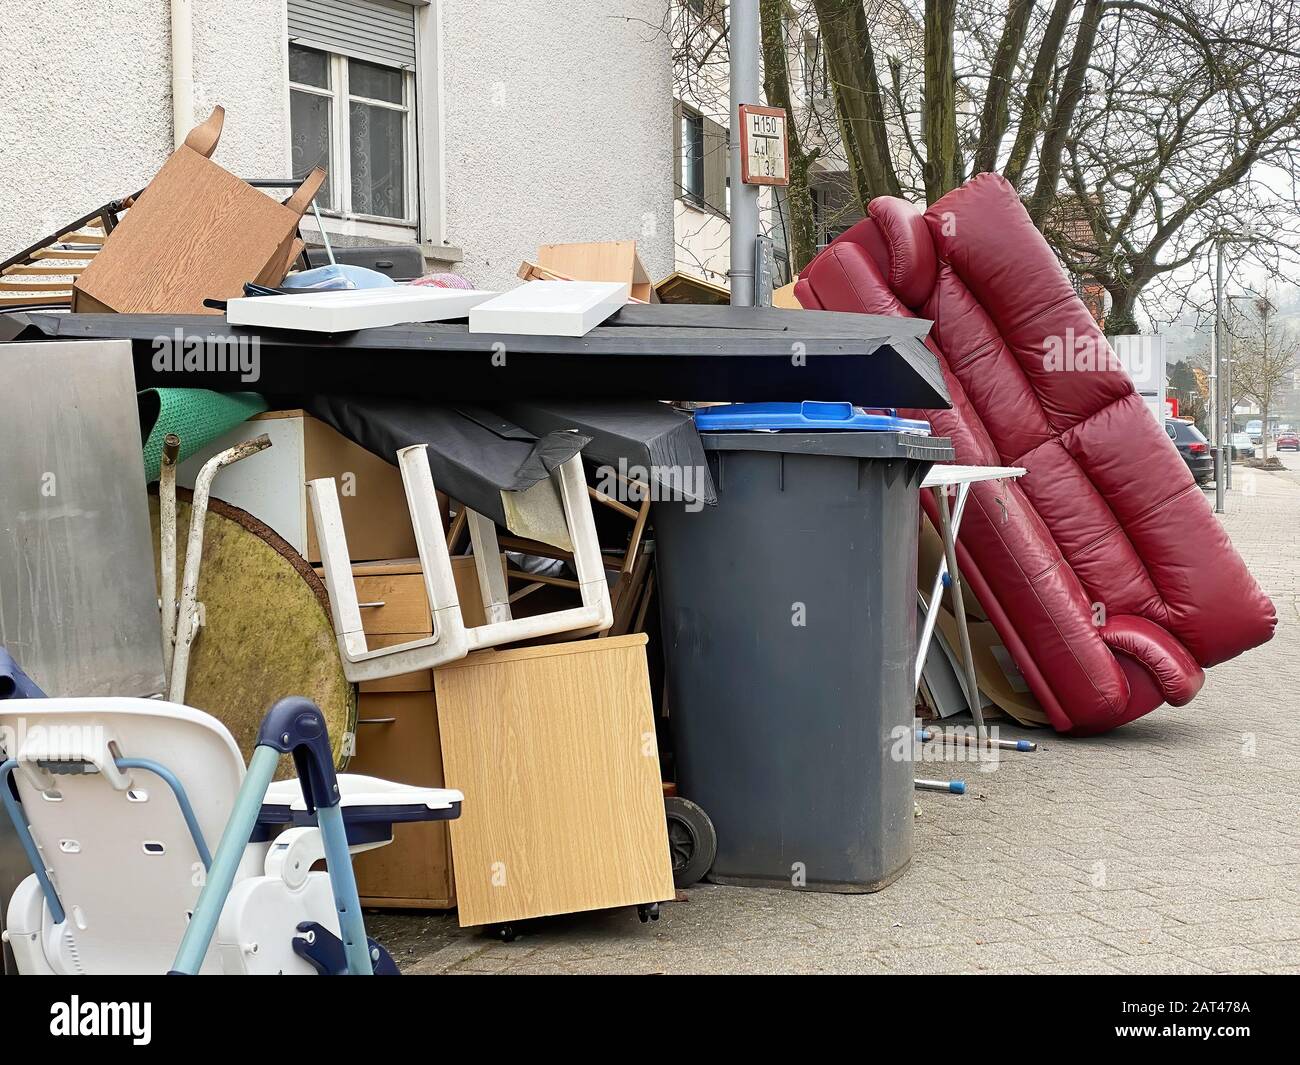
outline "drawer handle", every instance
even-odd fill
[[[385,601],[379,600],[380,601],[364,602],[358,603],[358,607],[363,609],[368,608],[380,608],[386,605]]]
[[[359,719],[357,724],[388,724],[396,722],[396,717],[388,717],[384,718]]]

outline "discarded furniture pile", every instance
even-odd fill
[[[509,938],[530,918],[629,906],[647,920],[698,880],[864,893],[891,884],[911,860],[915,787],[960,791],[958,782],[917,779],[917,743],[1033,751],[988,729],[984,710],[1073,733],[1096,732],[1196,694],[1204,668],[1268,638],[1274,618],[1160,433],[1136,469],[1113,439],[1149,417],[1120,376],[1038,373],[1046,332],[1090,329],[1032,230],[1004,245],[1001,189],[981,178],[953,195],[964,243],[942,244],[927,216],[889,200],[815,259],[795,289],[809,311],[662,303],[631,241],[543,245],[504,293],[449,275],[397,278],[304,242],[299,230],[325,175],[253,187],[212,162],[222,118],[219,108],[140,191],[75,220],[0,266],[0,368],[24,396],[4,427],[9,458],[0,477],[0,784],[13,833],[0,835],[6,941],[22,972],[393,972],[393,960],[366,935],[360,907],[457,910],[459,922]],[[1206,581],[1159,528],[1171,507],[1205,528],[1216,576]],[[975,729],[916,728],[917,708],[944,719],[969,709]],[[1030,280],[1003,296],[1015,262]]]

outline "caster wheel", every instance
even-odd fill
[[[493,926],[488,930],[488,934],[492,937],[506,943],[514,942],[518,937],[519,933],[516,927],[509,923]]]
[[[644,904],[638,905],[637,910],[639,919],[643,923],[650,921],[658,921],[660,917],[660,908],[659,903]]]
[[[698,805],[679,796],[665,797],[665,809],[674,883],[677,888],[689,887],[702,879],[711,867],[716,856],[717,840],[715,828],[705,811]]]

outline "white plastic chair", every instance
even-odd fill
[[[11,897],[6,935],[21,974],[160,974],[171,970],[183,941],[202,940],[192,946],[192,967],[176,970],[234,974],[335,972],[349,964],[341,955],[348,931],[341,926],[338,881],[343,865],[355,899],[348,852],[390,843],[392,822],[458,817],[461,794],[453,789],[412,788],[366,777],[338,775],[337,821],[349,841],[364,831],[364,841],[335,850],[327,873],[309,870],[331,848],[307,805],[297,779],[267,785],[279,761],[279,751],[259,744],[248,772],[228,730],[212,716],[184,705],[134,698],[73,698],[0,701],[0,793],[34,870]],[[360,930],[361,958],[387,959],[375,944],[366,942],[358,902],[345,908]],[[284,700],[271,711],[288,710],[302,722],[305,709],[320,714],[307,700]],[[213,915],[204,935],[192,935],[201,908]],[[312,962],[334,945],[328,969]],[[228,882],[220,885],[223,855],[228,855]],[[18,800],[10,794],[9,779],[17,784]]]
[[[570,535],[582,606],[519,619],[512,618],[505,578],[498,565],[499,548],[495,523],[471,509],[466,512],[487,623],[470,629],[464,625],[425,445],[413,445],[397,452],[432,616],[432,636],[376,650],[367,646],[335,484],[329,477],[307,483],[338,644],[348,681],[361,682],[427,669],[465,657],[470,651],[560,633],[587,634],[607,629],[613,621],[608,586],[580,455],[573,456],[553,472]]]

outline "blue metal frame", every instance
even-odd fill
[[[0,764],[0,794],[12,823],[45,896],[54,924],[62,923],[66,915],[60,899],[50,879],[20,802],[15,798],[9,785],[10,776],[20,763],[15,758]],[[166,766],[149,759],[114,759],[118,769],[139,769],[154,773],[169,785],[188,828],[200,859],[206,869],[211,867],[211,855],[187,794],[178,778]]]
[[[210,868],[212,861],[211,855],[191,804],[182,784],[172,771],[160,763],[150,759],[123,758],[114,760],[118,769],[141,769],[153,773],[161,778],[171,789],[187,825],[201,861],[206,869]]]
[[[48,876],[44,862],[41,858],[20,804],[13,794],[9,784],[10,776],[19,763],[11,758],[0,764],[0,794],[21,843],[44,894],[53,920],[56,924],[64,922],[66,915],[60,900]]]
[[[170,971],[180,976],[197,974],[210,945],[241,860],[255,828],[260,810],[282,754],[292,754],[308,811],[315,810],[340,926],[349,975],[374,975],[346,834],[332,752],[323,716],[313,702],[298,696],[279,700],[264,716],[250,763],[204,885]]]
[[[214,858],[173,964],[172,973],[192,975],[197,974],[202,964],[254,827],[266,791],[273,779],[280,753],[268,747],[258,746],[254,751],[243,783],[237,796]]]

